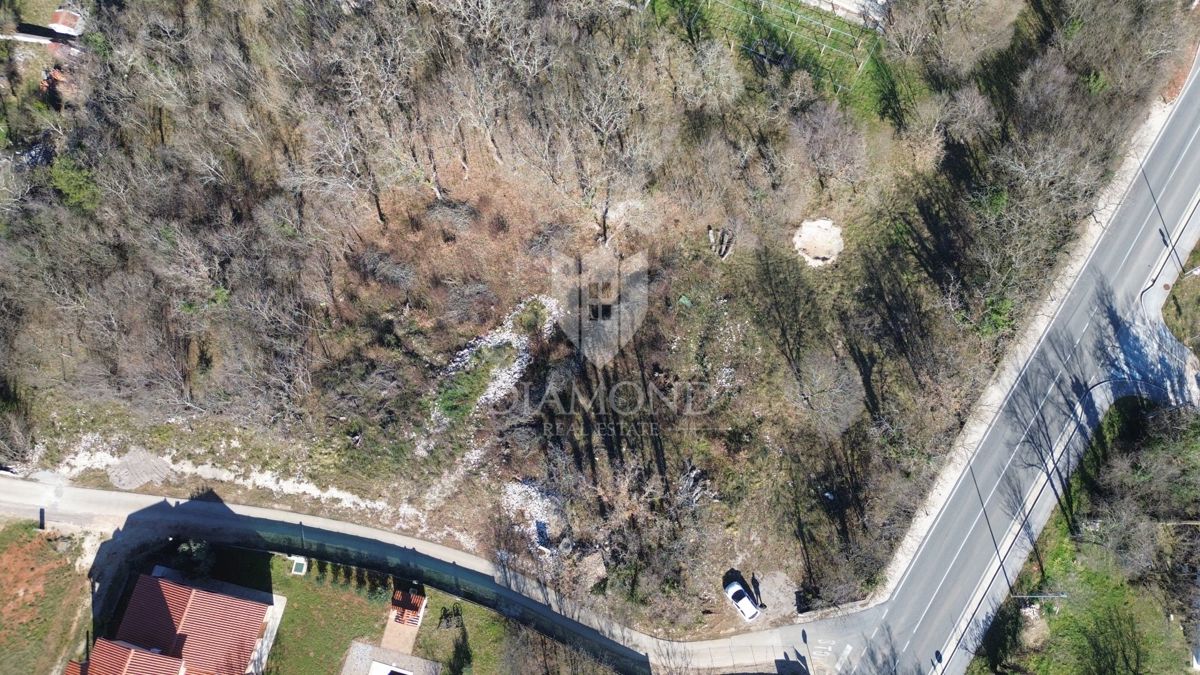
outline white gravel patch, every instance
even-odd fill
[[[170,455],[158,457],[138,447],[119,457],[111,442],[94,433],[88,433],[81,438],[66,461],[58,467],[58,472],[72,479],[89,470],[103,470],[112,475],[122,476],[121,465],[126,461],[155,463],[160,471],[164,468],[170,473],[201,478],[205,480],[235,484],[246,488],[267,490],[273,493],[308,497],[323,503],[353,510],[367,510],[390,515],[396,510],[384,501],[364,498],[337,487],[322,488],[308,481],[281,477],[273,472],[257,469],[246,470],[236,466],[222,467],[210,464],[196,464],[186,459],[176,460]],[[115,482],[115,486],[124,489],[133,489]]]
[[[442,375],[441,380],[464,369],[478,351],[483,348],[494,348],[509,344],[517,352],[512,364],[494,371],[487,387],[476,403],[476,408],[493,404],[501,400],[514,389],[532,360],[529,337],[513,326],[515,319],[533,302],[541,303],[546,315],[539,331],[542,337],[548,339],[561,312],[560,306],[557,300],[548,296],[538,295],[522,301],[510,312],[501,325],[482,336],[474,340],[456,354]]]
[[[505,484],[501,498],[501,505],[507,515],[521,524],[521,528],[529,538],[531,550],[538,545],[537,522],[543,522],[551,532],[559,528],[563,519],[561,510],[550,495],[525,482],[510,482]]]
[[[805,259],[809,266],[816,267],[824,266],[835,262],[840,254],[844,249],[844,243],[841,233],[841,229],[827,219],[804,221],[793,236],[793,244],[797,252]]]
[[[549,339],[562,310],[556,299],[539,294],[522,301],[510,312],[501,325],[473,341],[456,354],[439,378],[441,382],[466,368],[479,349],[511,345],[517,354],[510,365],[495,370],[491,375],[488,386],[476,402],[475,409],[496,403],[511,393],[532,361],[529,336],[514,326],[515,319],[533,302],[540,302],[546,314],[539,330],[542,339]],[[487,454],[485,446],[473,445],[443,476],[426,491],[423,506],[429,511],[441,505],[454,491],[465,476],[479,468]],[[421,457],[428,456],[451,421],[434,405],[426,432],[417,442],[415,454]]]

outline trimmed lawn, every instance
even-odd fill
[[[86,575],[75,571],[74,561],[79,554],[79,544],[72,538],[37,530],[35,522],[21,521],[3,524],[0,528],[0,656],[0,673],[52,673],[81,644],[90,620],[90,598]]]
[[[427,609],[416,639],[414,655],[443,664],[446,675],[459,675],[463,674],[486,675],[499,672],[507,634],[506,620],[495,612],[452,595],[427,587]],[[438,628],[443,611],[452,613],[457,605],[461,614],[463,626],[459,627],[453,622],[450,628]]]
[[[361,639],[377,644],[383,632],[389,606],[391,588],[388,576],[351,567],[311,560],[307,573],[302,576],[290,575],[291,561],[284,556],[238,549],[218,549],[212,574],[214,578],[283,595],[287,598],[287,605],[268,662],[268,672],[283,675],[327,675],[337,672],[352,640]]]

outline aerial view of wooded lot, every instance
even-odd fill
[[[78,8],[86,24],[69,48],[4,40],[0,167],[0,464],[19,472],[56,471],[84,485],[185,496],[204,486],[237,503],[286,506],[415,534],[516,567],[632,626],[675,638],[715,636],[743,625],[723,607],[722,574],[734,567],[761,585],[768,621],[864,598],[873,591],[1003,353],[1034,315],[1147,113],[1189,69],[1194,27],[1182,0],[893,0],[885,13],[855,15],[788,0],[104,0]],[[598,250],[625,262],[644,255],[644,304],[610,360],[591,358],[568,328],[553,261]],[[5,0],[0,17],[10,34],[45,3]],[[582,321],[609,318],[607,303]]]

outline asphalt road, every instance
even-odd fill
[[[1189,354],[1164,331],[1160,316],[1165,284],[1172,283],[1200,233],[1196,204],[1200,196],[1200,92],[1194,70],[1172,115],[1114,217],[1005,400],[889,600],[873,607],[776,629],[752,631],[724,639],[682,643],[667,642],[617,625],[597,614],[556,597],[552,590],[462,551],[366,526],[277,510],[36,483],[0,476],[0,513],[37,518],[42,508],[48,521],[108,530],[117,533],[99,552],[93,574],[98,595],[107,593],[104,566],[144,540],[184,534],[408,570],[433,584],[493,606],[548,633],[608,655],[628,672],[648,672],[649,664],[730,672],[963,673],[975,640],[1028,554],[1030,545],[1056,505],[1071,506],[1064,480],[1111,399],[1132,392],[1169,402],[1192,400],[1196,385],[1185,366]]]
[[[837,649],[852,650],[842,665],[845,672],[964,672],[990,612],[1005,597],[1031,546],[1056,504],[1070,509],[1073,500],[1065,480],[1112,398],[1132,393],[1171,403],[1193,401],[1196,383],[1185,367],[1189,354],[1162,326],[1163,284],[1173,283],[1200,231],[1200,218],[1195,217],[1200,186],[1200,92],[1195,72],[1123,201],[1007,398],[889,600],[863,616],[848,617],[839,624],[807,628],[809,638],[833,640]]]

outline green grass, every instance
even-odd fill
[[[352,640],[361,639],[378,643],[384,629],[390,600],[390,581],[386,575],[313,560],[305,576],[290,575],[291,562],[284,556],[238,549],[218,549],[212,577],[226,581],[283,595],[287,598],[287,604],[268,662],[268,671],[282,675],[325,675],[336,673]]]
[[[79,553],[78,542],[39,532],[33,522],[22,521],[4,525],[0,530],[0,655],[0,673],[52,673],[64,655],[71,656],[90,625],[88,612],[89,592],[86,576],[75,571],[74,559]]]
[[[848,85],[856,72],[875,46],[877,35],[863,26],[806,4],[800,0],[771,0],[767,3],[743,0],[656,0],[653,10],[660,23],[675,22],[686,30],[683,17],[698,17],[694,24],[697,35],[717,39],[734,37],[743,48],[763,53],[761,41],[765,41],[791,55],[801,67],[809,71],[818,79],[839,87]]]
[[[507,634],[506,620],[498,613],[467,601],[431,588],[427,588],[427,609],[416,640],[414,655],[441,663],[447,675],[459,675],[468,673],[483,675],[499,672]],[[463,627],[439,628],[439,620],[444,609],[448,611],[457,606],[461,609]]]
[[[888,120],[899,127],[914,103],[928,93],[918,73],[909,68],[888,62],[882,57],[878,32],[798,0],[772,0],[764,4],[753,0],[657,0],[654,4],[655,15],[660,22],[683,27],[683,16],[696,16],[697,33],[708,38],[736,41],[745,54],[758,53],[773,58],[786,53],[793,67],[809,72],[817,83],[864,119],[877,117]]]
[[[62,4],[57,0],[16,0],[9,5],[21,21],[44,25],[50,22],[53,12]]]
[[[485,391],[494,371],[512,363],[515,356],[514,350],[508,344],[493,348],[484,347],[477,351],[463,370],[453,375],[441,388],[436,397],[435,406],[453,422],[461,422],[470,414],[479,398]]]
[[[1190,277],[1181,275],[1171,290],[1163,309],[1164,319],[1171,332],[1184,344],[1194,351],[1200,343],[1200,277]],[[1200,266],[1200,247],[1192,251],[1185,265],[1185,272]]]
[[[547,317],[547,311],[541,302],[534,300],[527,303],[520,313],[514,317],[513,324],[515,328],[527,334],[532,335],[539,333]]]
[[[286,556],[244,549],[219,547],[215,549],[212,578],[286,596],[288,602],[268,662],[268,673],[280,675],[336,674],[350,643],[357,638],[377,645],[384,631],[393,581],[388,574],[311,559],[307,575],[291,576],[291,562]],[[426,586],[427,607],[413,650],[413,654],[443,664],[444,675],[484,675],[500,672],[507,644],[511,636],[507,619],[495,611]],[[450,611],[457,607],[462,615],[462,627],[438,628],[443,610]],[[582,662],[577,654],[572,662]]]
[[[101,196],[99,188],[96,184],[90,171],[80,166],[68,156],[62,156],[56,159],[49,172],[51,183],[55,189],[61,193],[66,203],[87,213],[94,213],[99,206]]]
[[[994,672],[1025,672],[1052,675],[1101,672],[1131,672],[1114,665],[1135,655],[1142,665],[1140,673],[1181,672],[1188,661],[1188,645],[1178,623],[1168,621],[1168,611],[1161,592],[1152,582],[1134,584],[1125,579],[1109,551],[1086,536],[1072,536],[1066,519],[1057,509],[1038,539],[1037,545],[1014,585],[1013,594],[1066,594],[1061,598],[1042,601],[1042,611],[1048,627],[1048,637],[1037,647],[1022,643],[1021,634],[1028,621],[1020,616],[1018,602],[1009,597],[998,612],[967,672],[976,675]],[[1077,499],[1077,513],[1087,512],[1089,483],[1103,468],[1104,461],[1117,446],[1144,435],[1139,401],[1124,398],[1109,411],[1080,470],[1071,480]]]

